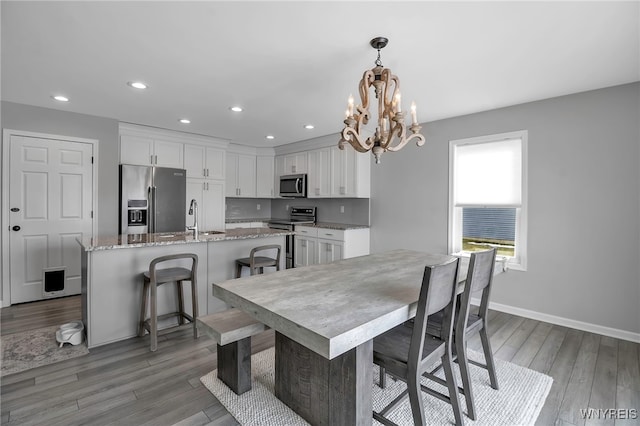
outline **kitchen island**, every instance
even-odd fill
[[[91,348],[136,336],[142,293],[142,273],[148,269],[150,261],[159,256],[180,253],[195,253],[199,258],[197,274],[198,286],[198,301],[200,316],[227,309],[227,304],[212,295],[211,283],[224,281],[234,277],[235,259],[246,257],[254,246],[278,244],[284,247],[285,237],[293,232],[265,228],[244,228],[224,231],[201,232],[196,240],[191,232],[152,234],[130,234],[107,237],[86,238],[78,240],[82,249],[82,314],[87,334],[87,346]],[[174,311],[177,304],[173,286],[159,286],[158,291],[158,314]],[[188,313],[191,309],[190,288],[185,284],[185,308]],[[172,266],[190,266],[177,260]],[[284,270],[284,255],[280,260],[280,267]],[[160,322],[160,329],[172,324]]]

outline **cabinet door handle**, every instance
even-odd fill
[[[210,183],[206,182],[206,189],[208,192],[209,188],[209,184]]]
[[[206,190],[206,183],[203,183],[203,190]]]
[[[333,236],[335,234],[331,233],[325,233],[325,235],[329,236]]]
[[[207,167],[206,172],[206,176],[209,177],[209,170]]]
[[[150,164],[153,165],[154,163],[154,155],[151,155],[150,158]]]
[[[206,169],[203,169],[203,177],[206,177]]]

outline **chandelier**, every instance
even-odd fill
[[[392,74],[390,69],[383,67],[380,56],[380,50],[387,45],[389,39],[382,37],[376,37],[370,41],[371,46],[379,52],[373,69],[365,71],[359,85],[360,98],[362,103],[354,109],[354,101],[353,96],[349,96],[347,109],[344,122],[345,126],[341,133],[341,138],[338,145],[343,150],[346,141],[358,152],[372,151],[376,164],[380,163],[380,155],[387,151],[399,151],[410,141],[415,139],[417,146],[422,146],[425,142],[424,136],[419,133],[421,127],[417,122],[415,101],[411,105],[412,124],[409,128],[412,134],[407,137],[407,130],[401,105],[400,83],[398,77]],[[369,110],[369,89],[372,85],[375,90],[375,95],[378,102],[378,116],[374,135],[366,137],[361,133],[371,117]]]

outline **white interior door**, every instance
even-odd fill
[[[43,280],[45,271],[64,269],[64,290],[46,294],[49,296],[59,296],[81,293],[81,250],[76,238],[92,235],[93,171],[92,159],[93,145],[88,143],[12,135],[10,141],[10,158],[9,221],[10,231],[9,244],[11,295],[11,304],[41,299],[45,297]]]

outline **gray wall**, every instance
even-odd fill
[[[118,121],[111,119],[63,111],[8,102],[3,101],[1,111],[2,129],[20,130],[64,136],[98,139],[98,166],[97,223],[99,235],[114,235],[118,233]]]
[[[448,140],[521,130],[529,131],[528,222],[528,272],[510,271],[496,278],[492,300],[501,304],[640,334],[640,144],[639,115],[640,83],[634,83],[428,123],[424,125],[426,144],[421,148],[407,146],[401,152],[385,154],[381,165],[372,165],[371,234],[372,253],[399,247],[445,253],[447,249]]]

